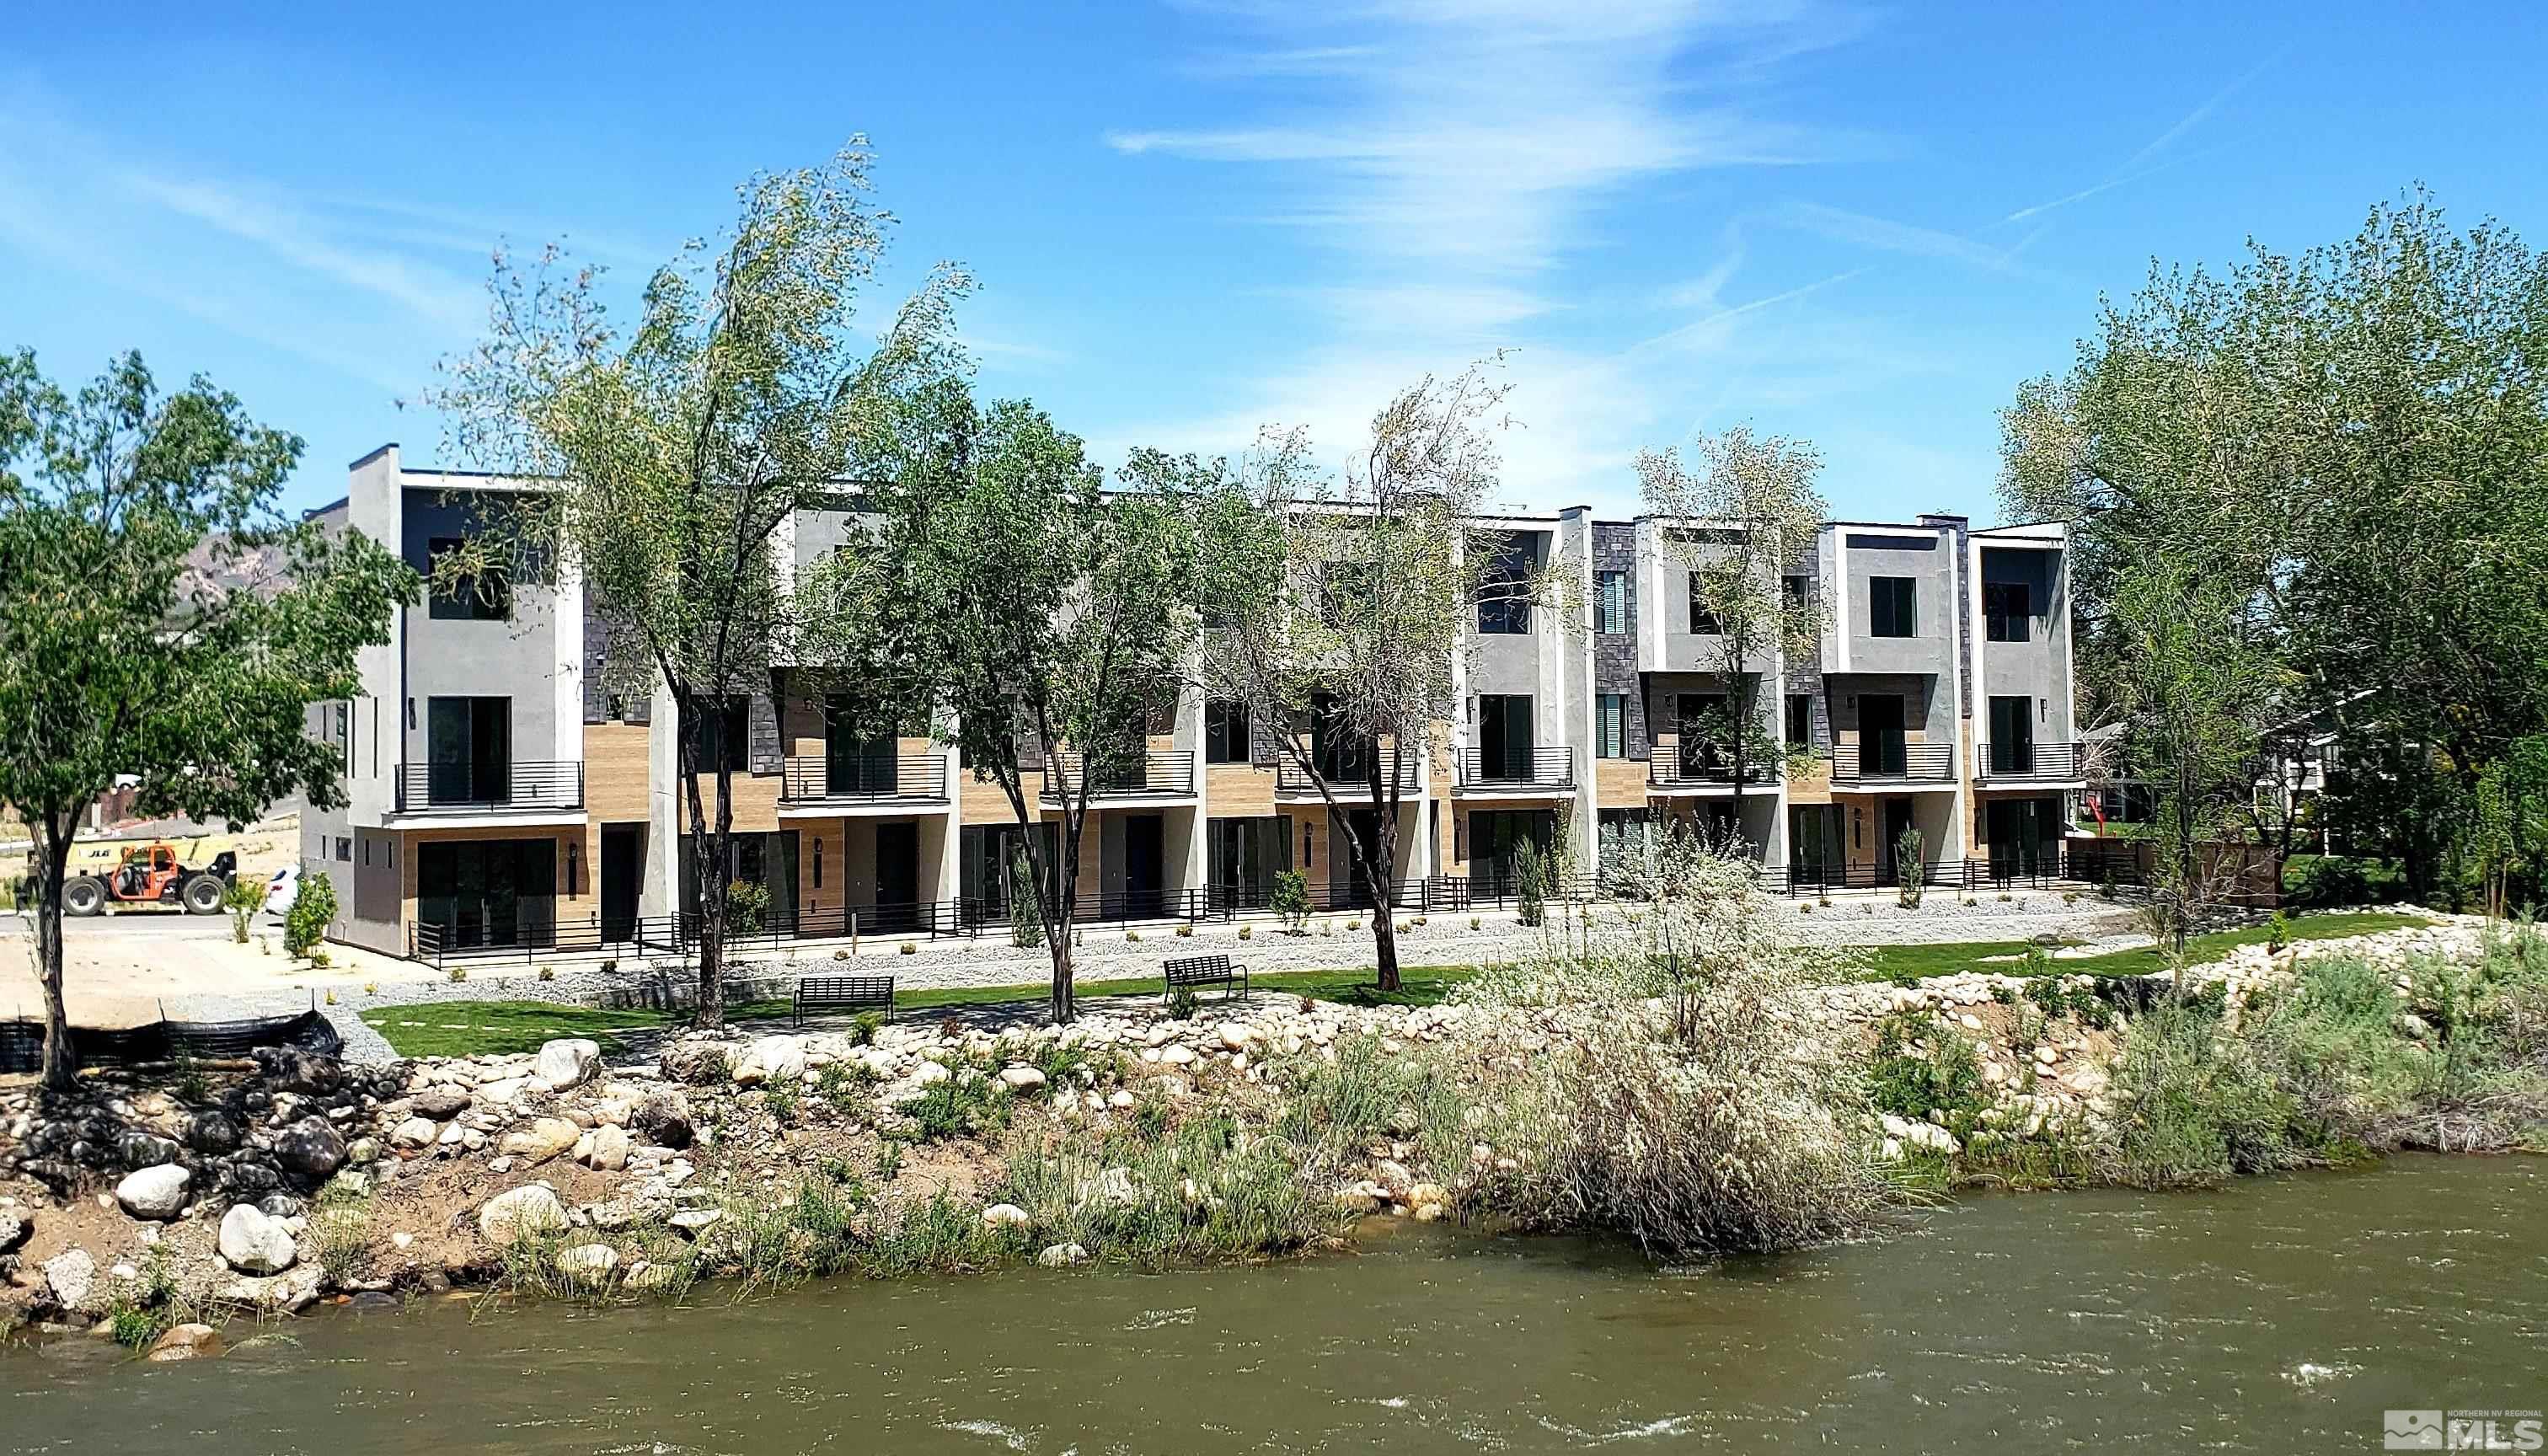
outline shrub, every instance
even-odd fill
[[[899,946],[897,955],[910,956],[917,954],[917,946],[914,942],[905,941]]]
[[[1894,850],[1897,874],[1900,880],[1897,899],[1901,909],[1918,909],[1925,894],[1925,838],[1917,827],[1907,827],[1896,840]]]
[[[1482,917],[1472,915],[1468,921],[1468,928],[1474,932],[1482,929]]]
[[[764,1106],[780,1125],[785,1126],[796,1122],[800,1111],[799,1094],[801,1083],[787,1080],[773,1080],[764,1086]]]
[[[2267,920],[2267,945],[2270,952],[2280,952],[2291,944],[2291,923],[2284,912],[2277,908]]]
[[[1004,1084],[969,1067],[928,1086],[919,1098],[905,1106],[918,1141],[929,1142],[998,1131],[1008,1126],[1014,1098]]]
[[[293,905],[285,917],[285,946],[288,954],[297,958],[306,958],[310,951],[323,939],[338,910],[336,893],[326,871],[305,873]]]
[[[469,971],[465,965],[453,965],[448,967],[446,973],[448,982],[456,984],[465,983],[469,978]]]
[[[1933,1110],[1946,1113],[1948,1129],[1959,1138],[1968,1136],[1991,1101],[1975,1043],[1939,1019],[1909,1012],[1894,1012],[1879,1020],[1868,1074],[1868,1102],[1877,1112],[1925,1122]]]
[[[2280,1088],[2243,1040],[2217,1037],[2221,1020],[2209,1007],[2170,998],[2137,1020],[2127,1040],[2125,1060],[2116,1081],[2118,1134],[2112,1177],[2129,1186],[2151,1189],[2214,1185],[2235,1174],[2271,1171],[2308,1160],[2310,1149],[2297,1127],[2298,1101]]]
[[[1252,926],[1242,924],[1237,930],[1237,939],[1244,941],[1252,941]]]
[[[889,1184],[897,1178],[901,1170],[904,1157],[903,1145],[898,1141],[887,1140],[880,1143],[875,1160],[875,1176],[879,1182]]]
[[[2405,897],[2405,872],[2390,862],[2376,858],[2295,854],[2285,862],[2282,880],[2285,902],[2305,909],[2395,902]]]
[[[553,982],[556,978],[555,966],[543,964],[538,968],[537,979],[543,982]]]
[[[1358,932],[1362,927],[1362,923],[1359,917],[1349,917],[1346,923],[1346,929],[1350,932]]]
[[[1173,933],[1176,938],[1191,938],[1194,932],[1191,924],[1180,923],[1174,927]]]
[[[1125,938],[1128,943],[1138,943],[1140,940],[1139,932],[1128,930],[1126,933]]]
[[[1166,1000],[1166,1014],[1169,1019],[1179,1021],[1189,1021],[1197,1014],[1200,1005],[1199,998],[1193,987],[1180,984],[1169,991]]]
[[[772,902],[771,892],[766,885],[746,880],[734,880],[727,888],[728,933],[737,937],[748,937],[760,934],[768,926]]]
[[[253,879],[233,877],[226,887],[221,902],[230,921],[232,943],[243,945],[249,943],[253,917],[264,905],[267,895],[267,884]]]
[[[1295,935],[1305,935],[1312,910],[1306,876],[1302,871],[1288,869],[1276,872],[1269,906],[1281,919],[1288,932]]]
[[[1545,871],[1539,851],[1531,840],[1524,838],[1514,850],[1512,869],[1519,923],[1529,928],[1545,924]]]
[[[852,1042],[857,1046],[872,1046],[886,1021],[883,1013],[870,1011],[860,1013],[853,1017],[849,1030]]]
[[[1010,862],[1010,879],[1009,908],[1011,937],[1014,948],[1027,949],[1045,944],[1045,931],[1040,909],[1040,898],[1028,859],[1023,849],[1013,850]]]

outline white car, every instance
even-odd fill
[[[301,877],[300,865],[294,864],[277,868],[269,881],[262,911],[280,917],[286,915],[296,901]]]

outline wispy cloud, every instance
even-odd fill
[[[2129,172],[2157,156],[2203,124],[2219,107],[2278,60],[2282,52],[2277,50],[2206,98],[2125,162],[2120,170]]]

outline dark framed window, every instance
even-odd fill
[[[1792,747],[1810,747],[1814,740],[1812,725],[1812,697],[1808,694],[1787,694],[1784,704],[1784,742]]]
[[[1626,585],[1627,573],[1619,571],[1596,572],[1595,612],[1595,632],[1604,635],[1618,635],[1628,632]]]
[[[473,620],[504,620],[510,617],[512,601],[509,584],[500,574],[464,576],[445,587],[438,585],[429,588],[428,615],[434,619]],[[465,542],[457,537],[435,537],[428,542],[428,559],[436,563],[461,550]]]
[[[2031,588],[2025,583],[1986,583],[1982,590],[1987,641],[2025,642],[2031,639],[2032,608]]]
[[[697,773],[713,773],[722,765],[728,772],[749,773],[750,760],[750,697],[738,694],[721,697],[705,696],[694,698],[682,715],[683,730],[690,735],[695,746]]]
[[[1494,544],[1480,543],[1493,551],[1493,559],[1481,582],[1478,615],[1478,632],[1488,635],[1528,635],[1531,630],[1531,611],[1528,597],[1531,555],[1528,543],[1514,536]]]
[[[1626,757],[1624,724],[1626,697],[1621,694],[1600,694],[1596,696],[1595,753],[1596,758],[1619,759]]]
[[[1321,614],[1328,627],[1339,628],[1369,620],[1372,573],[1368,562],[1338,561],[1325,564],[1321,572]]]
[[[1205,760],[1208,765],[1244,764],[1250,762],[1249,713],[1244,701],[1215,698],[1207,700],[1205,714]]]
[[[1721,635],[1721,624],[1718,617],[1706,604],[1702,598],[1701,579],[1695,572],[1689,575],[1688,599],[1689,632],[1695,635]]]
[[[1916,578],[1872,577],[1869,581],[1869,635],[1882,638],[1911,638],[1917,635]]]
[[[1814,602],[1812,579],[1805,574],[1787,574],[1782,577],[1782,592],[1786,608],[1792,615],[1803,615],[1811,612]]]

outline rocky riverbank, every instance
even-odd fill
[[[806,1238],[805,1219],[867,1220],[876,1272],[1034,1257],[1056,1265],[1118,1255],[1092,1232],[1157,1254],[1277,1251],[1345,1236],[1358,1219],[1465,1217],[1518,1154],[1463,1112],[1484,1078],[1522,1074],[1551,1042],[1551,1013],[1506,1007],[1363,1008],[1264,994],[1175,1020],[1157,1001],[1104,1006],[1071,1027],[999,1035],[925,1020],[748,1038],[682,1035],[643,1063],[609,1065],[593,1042],[554,1041],[532,1054],[350,1066],[298,1053],[87,1078],[74,1098],[0,1091],[0,1316],[63,1331],[94,1326],[176,1359],[204,1352],[222,1312],[292,1313],[324,1299],[388,1299],[491,1282],[592,1294],[677,1293],[698,1277],[755,1276]],[[1875,1093],[1853,1125],[1868,1159],[1899,1169],[2026,1138],[2088,1146],[2115,1135],[2120,1048],[2163,982],[1971,971],[1907,985],[1850,984],[1821,991]],[[2413,964],[2470,962],[2480,952],[2480,922],[2438,917],[2431,926],[2276,950],[2246,946],[2197,975],[2232,1030],[2243,1008],[2320,956],[2353,956],[2390,970],[2405,997]],[[898,1237],[936,1239],[926,1250],[893,1252]]]

